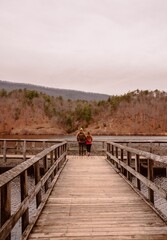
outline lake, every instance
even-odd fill
[[[167,136],[103,136],[105,135],[99,136],[95,135],[93,136],[94,140],[104,140],[119,141],[128,140],[132,141],[135,140],[135,141],[146,140],[155,141],[153,140],[159,141],[163,141],[161,140],[167,141]],[[65,140],[63,139],[72,140],[76,140],[76,135],[41,135],[0,135],[0,138],[3,139],[57,139],[61,140],[59,139]]]

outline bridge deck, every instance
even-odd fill
[[[167,239],[167,226],[157,215],[141,198],[111,167],[107,162],[104,157],[93,156],[89,157],[83,156],[68,156],[69,160],[61,174],[46,205],[33,230],[29,237],[29,240],[33,240],[37,239],[42,240],[50,240],[54,239],[63,240],[88,240],[92,239],[101,240],[117,239],[126,240],[132,239],[143,240],[153,239],[163,240]]]

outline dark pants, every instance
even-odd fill
[[[91,144],[87,144],[86,147],[88,153],[92,152],[91,151]]]
[[[84,150],[85,142],[79,142],[79,155],[84,155]]]

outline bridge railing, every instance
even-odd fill
[[[51,145],[62,142],[61,140],[57,139],[0,139],[0,156],[1,164],[3,165],[12,159],[16,159],[17,157],[18,163],[19,163],[27,159],[40,152],[44,149],[51,146]],[[154,153],[160,155],[167,155],[167,141],[163,140],[160,141],[156,140],[129,140],[123,139],[125,140],[116,140],[115,138],[114,142],[117,143],[127,146],[137,148],[145,151]],[[92,155],[105,155],[106,149],[106,140],[98,140],[95,136],[92,145],[92,150],[91,148]],[[68,142],[68,146],[67,150],[69,155],[78,155],[78,142],[75,140],[67,140]],[[86,149],[85,147],[85,151],[86,153]]]
[[[158,155],[167,155],[167,141],[163,140],[138,140],[128,139],[116,140],[116,138],[113,142],[129,147],[136,148],[147,152],[154,153]],[[106,145],[107,140],[103,139],[99,140],[98,138],[94,137],[93,138],[91,153],[93,155],[106,155],[107,143]],[[78,155],[78,142],[75,140],[68,140],[68,154],[71,155]],[[86,153],[86,149],[85,147],[85,151]]]
[[[122,140],[111,140],[111,141],[128,147],[137,148],[137,149],[152,153],[163,156],[163,155],[167,155],[167,140],[162,140],[164,139],[158,140],[147,140],[141,139],[137,140],[131,139],[126,139]]]
[[[140,150],[122,145],[117,143],[111,142],[107,142],[107,158],[110,162],[115,168],[118,171],[124,176],[125,176],[128,181],[132,182],[132,176],[135,177],[136,181],[135,186],[139,190],[141,190],[141,181],[148,189],[148,200],[152,203],[154,204],[154,195],[155,193],[161,197],[167,200],[167,191],[160,186],[156,184],[153,182],[154,178],[153,168],[155,163],[162,164],[167,168],[167,156],[161,156]],[[145,177],[141,172],[141,163],[143,159],[147,161],[147,173]]]
[[[0,158],[5,162],[13,155],[17,156],[17,157],[22,159],[25,160],[31,156],[36,154],[40,152],[44,149],[51,146],[51,145],[62,142],[63,141],[58,140],[48,139],[0,139]]]
[[[1,207],[0,218],[0,239],[11,239],[11,234],[12,230],[16,224],[20,221],[21,223],[22,229],[21,231],[22,239],[26,239],[41,211],[44,206],[55,183],[61,170],[66,162],[67,146],[67,142],[66,141],[53,145],[51,147],[47,148],[33,157],[28,160],[23,162],[10,170],[0,175],[0,203]],[[12,182],[17,178],[20,182],[18,191],[20,195],[20,202],[17,207],[15,211],[12,210],[11,201],[12,203],[12,189],[13,185]],[[33,168],[34,180],[34,186],[29,187],[28,176],[28,171]],[[35,214],[31,219],[30,215],[30,204],[35,201]]]

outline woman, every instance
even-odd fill
[[[90,155],[92,143],[93,139],[90,133],[91,132],[88,132],[86,138],[86,148],[88,156]]]

